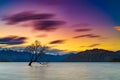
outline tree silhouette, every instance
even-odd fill
[[[30,53],[31,53],[30,56],[30,61],[28,65],[31,66],[33,62],[37,62],[37,61],[42,55],[43,54],[47,53],[46,52],[47,49],[48,51],[48,47],[43,45],[42,46],[40,42],[36,40],[34,43],[26,47],[25,50],[26,51]]]

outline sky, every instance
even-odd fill
[[[115,51],[120,49],[120,9],[119,11],[120,4],[119,6],[120,1],[118,0],[0,0],[0,46],[5,47],[9,47],[26,46],[30,44],[36,40],[40,40],[41,44],[46,45],[54,49],[56,49],[68,51],[81,51],[89,49],[97,48]]]

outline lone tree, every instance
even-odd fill
[[[26,47],[25,50],[26,51],[30,53],[31,53],[30,56],[30,61],[28,65],[29,66],[31,66],[33,62],[37,62],[38,60],[42,55],[43,54],[47,53],[46,52],[47,49],[48,51],[48,47],[46,46],[41,45],[41,43],[40,42],[36,40],[34,43]]]

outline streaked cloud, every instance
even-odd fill
[[[46,13],[37,13],[30,11],[32,12],[29,11],[25,11],[27,12],[23,12],[19,13],[9,16],[3,18],[2,20],[6,22],[6,24],[11,25],[16,25],[16,24],[28,21],[32,21],[27,23],[28,25],[30,23],[32,25],[28,26],[23,25],[25,26],[18,26],[21,27],[31,27],[35,30],[42,31],[53,31],[59,28],[60,25],[64,25],[66,22],[65,21],[55,20],[51,18],[56,15],[52,14]]]
[[[53,41],[52,41],[48,44],[60,44],[65,42],[65,40],[55,40]]]
[[[38,21],[34,22],[34,26],[33,26],[35,30],[49,31],[53,31],[59,28],[59,26],[65,24],[65,22],[64,21],[60,21],[50,20],[46,20],[44,21]]]
[[[0,44],[15,45],[22,44],[26,42],[24,41],[28,38],[24,37],[14,36],[6,36],[8,37],[4,37],[0,38]]]
[[[10,25],[14,24],[18,24],[18,23],[32,20],[39,20],[52,18],[54,15],[53,14],[43,13],[35,13],[31,11],[25,11],[27,12],[23,12],[19,13],[9,16],[4,17],[3,20],[4,22],[5,20],[7,24],[12,24]]]
[[[85,34],[83,35],[79,35],[72,38],[101,38],[101,36],[96,34]]]
[[[82,47],[90,47],[88,48],[96,47],[102,44],[95,43],[97,44],[93,44],[86,46],[79,46]]]
[[[87,47],[95,47],[101,45],[99,44],[92,44]]]

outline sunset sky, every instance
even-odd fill
[[[30,44],[36,40],[40,40],[42,44],[47,45],[53,48],[62,50],[73,51],[80,51],[88,49],[99,48],[116,51],[116,50],[120,50],[120,9],[119,11],[120,5],[119,6],[120,1],[118,0],[0,0],[0,46],[10,47],[17,46],[25,46]]]

